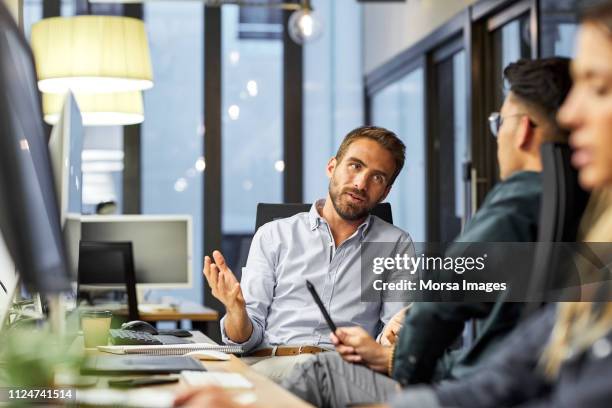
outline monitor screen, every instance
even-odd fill
[[[81,115],[73,95],[69,92],[66,96],[64,106],[58,121],[53,127],[49,142],[49,147],[54,179],[61,215],[61,223],[64,228],[67,215],[81,215],[82,191],[81,158],[83,147],[84,130]]]
[[[13,298],[18,281],[18,277],[10,255],[3,239],[0,234],[0,327],[2,327],[4,323],[12,303]]]
[[[191,217],[182,215],[176,216],[164,216],[125,215],[121,216],[83,216],[81,227],[83,241],[120,242],[132,242],[136,282],[139,287],[162,288],[188,288],[192,286],[192,247]],[[101,283],[114,283],[106,281]]]
[[[0,2],[0,176],[0,228],[7,248],[25,286],[30,292],[53,293],[71,290],[60,225],[60,214],[54,189],[47,140],[43,126],[40,97],[37,88],[37,80],[31,51],[25,39],[4,4]]]
[[[84,131],[80,112],[73,95],[69,92],[66,96],[63,108],[58,121],[53,127],[49,142],[49,149],[54,179],[54,183],[60,210],[60,219],[68,260],[69,269],[72,280],[76,280],[77,274],[80,233],[80,220],[82,205],[82,183],[81,160],[83,147]]]

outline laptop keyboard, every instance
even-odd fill
[[[144,332],[120,329],[110,329],[110,335],[111,343],[115,345],[161,345],[184,344],[192,344],[193,341],[171,335],[154,335]]]

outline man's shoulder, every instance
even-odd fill
[[[528,172],[520,172],[497,184],[491,192],[492,196],[490,202],[494,203],[505,200],[512,199],[538,198],[542,192],[542,185],[541,174],[536,172]]]
[[[533,172],[523,172],[506,180],[500,182],[491,190],[477,213],[497,212],[513,212],[517,211],[522,212],[531,212],[539,209],[542,192],[542,186],[540,174]]]
[[[259,228],[257,232],[261,234],[263,233],[272,234],[282,234],[288,232],[295,233],[297,228],[309,228],[309,212],[301,212],[296,214],[289,217],[283,218],[279,218],[268,222],[264,224]]]
[[[374,241],[383,241],[379,238],[384,238],[385,242],[408,241],[412,241],[411,237],[409,233],[398,227],[390,223],[375,215],[371,215],[371,221],[372,225],[368,239]]]

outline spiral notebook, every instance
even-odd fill
[[[206,343],[194,343],[192,344],[158,345],[146,345],[148,346],[138,345],[110,346],[99,346],[97,347],[99,351],[115,354],[132,354],[155,355],[183,355],[192,351],[207,350],[211,350],[234,354],[241,354],[244,352],[242,346],[224,345],[218,345]]]

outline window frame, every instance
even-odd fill
[[[433,113],[433,108],[438,102],[435,98],[435,90],[437,86],[434,71],[437,63],[461,50],[466,50],[466,87],[469,101],[471,90],[471,66],[469,57],[470,41],[470,10],[466,9],[456,14],[453,18],[430,34],[383,65],[364,77],[364,103],[366,123],[371,123],[372,117],[371,113],[373,97],[383,89],[421,66],[424,70],[424,113],[426,157],[426,201],[425,216],[427,221],[426,234],[426,241],[437,240],[440,235],[439,210],[439,204],[440,190],[437,182],[439,163],[433,136],[436,129],[435,119]],[[471,112],[469,103],[467,107],[466,130],[469,139],[471,130],[470,116]]]

